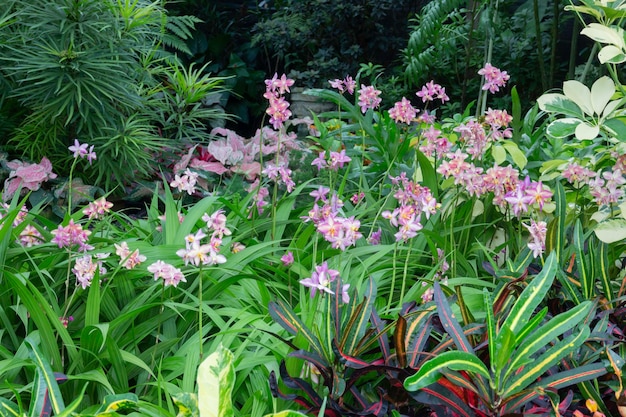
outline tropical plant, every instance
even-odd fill
[[[532,315],[545,297],[555,278],[557,265],[555,255],[551,254],[546,260],[542,271],[528,284],[507,313],[496,316],[493,310],[493,305],[500,306],[506,303],[506,298],[494,300],[488,290],[483,291],[486,314],[486,338],[488,346],[488,367],[482,361],[455,318],[439,284],[435,283],[434,290],[437,313],[444,327],[459,350],[444,352],[425,362],[414,375],[406,379],[404,383],[407,389],[414,391],[430,386],[444,376],[447,382],[470,394],[478,403],[463,404],[464,398],[454,398],[457,407],[465,410],[464,415],[472,415],[466,405],[470,405],[478,415],[501,415],[522,410],[523,406],[542,393],[598,378],[607,372],[602,362],[589,363],[579,367],[569,365],[561,372],[550,372],[549,376],[544,376],[550,369],[576,352],[589,337],[590,329],[586,321],[594,305],[588,300],[567,311],[544,321],[548,310],[545,306],[538,314]]]
[[[180,149],[183,145],[181,138],[207,138],[201,127],[224,116],[222,112],[200,108],[202,101],[209,95],[220,91],[218,86],[221,81],[193,70],[183,70],[175,55],[165,52],[164,46],[185,48],[183,40],[190,35],[190,28],[198,20],[190,17],[168,17],[161,4],[142,1],[93,1],[39,0],[31,3],[17,0],[11,3],[13,18],[0,29],[7,40],[4,46],[2,80],[10,87],[6,96],[18,102],[3,101],[5,111],[25,114],[19,126],[10,134],[5,148],[13,154],[37,161],[46,155],[58,169],[70,165],[65,150],[76,138],[98,147],[101,157],[94,164],[96,169],[83,179],[101,182],[108,190],[130,183],[135,177],[142,178],[159,171],[154,164],[155,156],[168,149]],[[158,106],[155,100],[148,100],[158,92],[165,95],[164,103]],[[157,75],[163,71],[167,74],[161,78]]]

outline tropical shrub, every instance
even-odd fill
[[[183,140],[206,140],[205,128],[210,122],[224,118],[222,111],[203,107],[202,101],[209,95],[219,91],[221,80],[204,74],[198,69],[184,69],[175,54],[166,52],[165,47],[184,52],[188,51],[184,42],[197,19],[188,16],[168,17],[164,8],[157,3],[138,1],[78,1],[52,0],[28,1],[12,0],[7,4],[11,19],[2,24],[2,83],[8,87],[1,104],[3,114],[19,114],[23,120],[14,119],[15,129],[7,133],[6,150],[13,155],[37,162],[45,156],[51,160],[59,173],[66,178],[71,163],[64,150],[78,137],[99,149],[100,158],[94,161],[94,170],[80,175],[87,182],[97,182],[108,190],[154,174],[159,169],[153,162],[168,149],[182,149]]]

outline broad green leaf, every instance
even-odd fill
[[[506,160],[506,151],[502,146],[495,144],[491,147],[492,158],[493,156],[494,162],[498,165],[499,165]]]
[[[588,123],[583,121],[576,126],[575,133],[575,137],[579,140],[591,140],[596,138],[600,132],[600,128],[596,125],[592,125]]]
[[[591,100],[594,112],[598,115],[602,114],[605,108],[614,94],[615,92],[615,84],[611,78],[607,76],[603,76],[598,79],[594,83],[591,88]]]
[[[516,335],[524,326],[529,317],[532,315],[536,307],[540,304],[551,285],[554,279],[557,265],[554,251],[547,257],[542,270],[528,285],[520,295],[503,324],[507,326]]]
[[[502,141],[504,147],[511,157],[516,165],[521,169],[525,167],[527,163],[527,159],[525,155],[519,148],[517,144],[511,141]]]
[[[620,241],[626,238],[626,219],[610,219],[600,223],[595,227],[594,231],[599,240],[603,242],[608,244]]]
[[[549,93],[541,96],[536,100],[541,110],[550,113],[556,113],[575,118],[579,118],[584,117],[583,111],[581,109],[576,103],[564,95],[556,93]]]
[[[438,381],[441,376],[441,370],[447,368],[458,371],[465,371],[482,375],[486,378],[490,377],[489,372],[487,368],[474,353],[455,351],[449,351],[438,355],[434,358],[427,361],[420,367],[417,373],[407,378],[404,383],[405,388],[410,391],[416,391],[426,387]]]
[[[591,91],[587,86],[580,82],[576,80],[568,80],[563,83],[563,92],[565,96],[576,104],[583,112],[589,116],[594,115],[591,97]]]
[[[602,125],[603,129],[610,135],[617,137],[626,137],[626,118],[620,117],[614,117],[604,121]]]
[[[613,45],[622,50],[626,50],[626,44],[624,40],[624,36],[623,29],[616,27],[609,27],[596,23],[591,23],[580,32],[580,33],[600,43]]]
[[[216,351],[207,357],[199,366],[197,379],[198,385],[198,406],[201,417],[229,417],[234,415],[232,400],[232,396],[235,379],[234,361],[232,352],[220,344]]]
[[[546,133],[550,136],[556,138],[565,138],[570,136],[574,134],[578,125],[582,123],[581,119],[569,117],[555,120],[548,125],[546,129]]]
[[[519,373],[512,376],[506,386],[501,396],[506,397],[514,395],[522,390],[542,376],[546,371],[583,344],[589,336],[590,332],[589,327],[585,325],[581,327],[580,331],[576,332],[562,340],[558,342],[524,368],[524,372]]]

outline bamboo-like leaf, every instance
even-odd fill
[[[58,414],[66,408],[58,386],[57,380],[47,359],[42,355],[37,346],[37,343],[28,337],[24,340],[28,344],[29,350],[29,354],[36,366],[40,376],[45,383],[47,394],[55,414]],[[39,402],[39,393],[38,396],[38,404]]]
[[[513,373],[519,368],[533,361],[532,355],[555,340],[562,334],[575,327],[583,321],[593,306],[592,302],[586,301],[554,317],[547,323],[538,329],[532,334],[521,342],[519,347],[511,358],[510,368],[510,372]]]
[[[577,333],[567,337],[550,348],[523,370],[525,371],[512,377],[505,387],[502,396],[506,397],[514,395],[522,390],[541,376],[552,366],[572,352],[585,342],[590,333],[589,327],[585,325]]]
[[[584,249],[585,241],[580,219],[577,219],[574,227],[573,238],[573,243],[576,256],[576,261],[579,279],[580,279],[582,294],[584,298],[588,300],[593,297],[594,287],[594,278],[590,272],[590,269],[586,258]]]
[[[220,344],[217,350],[207,357],[200,365],[197,378],[198,388],[198,406],[200,417],[229,417],[234,416],[232,400],[232,395],[235,382],[235,377],[234,360],[232,352]]]
[[[528,317],[532,315],[536,307],[540,304],[553,282],[555,275],[557,263],[555,253],[551,253],[546,260],[542,270],[530,283],[524,290],[512,308],[509,314],[502,325],[507,327],[516,335],[525,324]]]
[[[441,369],[448,368],[454,370],[461,370],[484,376],[486,379],[491,378],[487,368],[474,353],[455,351],[447,351],[425,362],[420,368],[417,373],[407,378],[404,384],[405,388],[410,391],[415,391],[428,386],[438,381],[441,376]]]
[[[305,326],[297,315],[292,311],[290,307],[280,300],[269,303],[269,312],[271,317],[286,330],[293,335],[300,335],[308,342],[310,347],[319,355],[323,355],[324,350],[323,350],[319,341],[315,338],[313,336],[312,332]]]
[[[433,287],[434,293],[434,298],[437,308],[437,312],[443,326],[446,331],[451,337],[459,350],[468,353],[473,352],[473,348],[470,344],[460,325],[453,314],[447,299],[444,294],[439,283],[436,280]]]

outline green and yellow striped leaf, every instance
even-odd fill
[[[553,251],[546,260],[542,270],[529,284],[520,295],[503,324],[503,326],[507,326],[516,336],[525,325],[528,319],[540,303],[551,286],[555,276],[557,265],[556,256]],[[515,342],[519,342],[518,338]]]
[[[581,327],[580,331],[567,337],[563,340],[557,343],[538,357],[522,371],[510,378],[501,394],[502,397],[512,396],[526,388],[540,377],[552,366],[575,350],[586,341],[590,333],[589,327],[585,325]]]
[[[456,351],[449,351],[441,354],[436,357],[425,362],[420,368],[417,373],[407,378],[404,383],[405,388],[410,391],[416,391],[426,387],[438,381],[441,376],[441,370],[446,368],[459,371],[461,370],[484,376],[486,378],[490,377],[488,369],[480,360],[477,356],[472,353]]]

